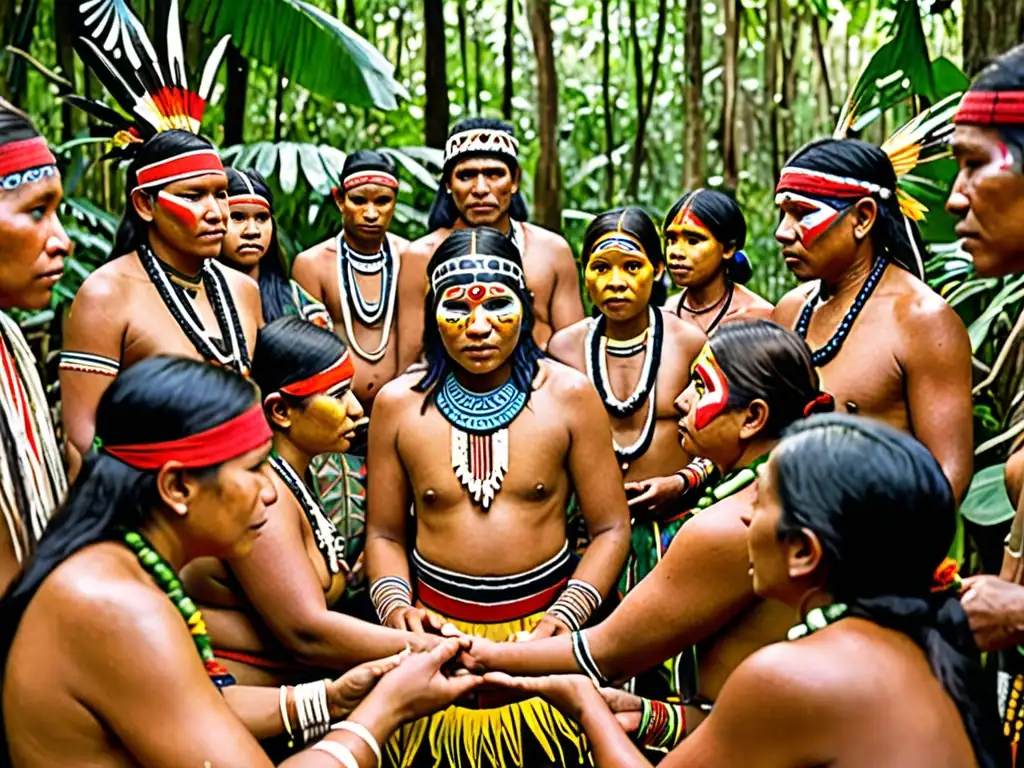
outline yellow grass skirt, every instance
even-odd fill
[[[538,697],[494,708],[480,709],[453,706],[434,715],[403,726],[386,744],[384,765],[396,768],[541,768],[592,765],[582,729]],[[510,640],[517,632],[530,631],[539,623],[545,612],[509,622],[490,624],[470,623],[449,618],[431,611],[466,634],[500,642]]]

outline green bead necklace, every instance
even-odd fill
[[[815,608],[808,612],[803,622],[792,627],[787,634],[787,640],[792,641],[800,639],[823,629],[829,625],[838,621],[847,615],[849,609],[846,603],[835,603],[822,608]]]
[[[136,531],[125,530],[122,535],[122,539],[126,546],[135,554],[143,568],[172,602],[189,627],[193,641],[208,674],[218,690],[236,683],[235,679],[216,659],[201,613],[198,608],[185,592],[175,571],[141,534]]]

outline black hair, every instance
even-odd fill
[[[873,419],[830,414],[793,425],[773,453],[772,460],[782,510],[778,529],[780,540],[797,534],[802,528],[813,531],[822,545],[827,592],[837,601],[849,605],[850,614],[907,634],[926,654],[933,671],[958,708],[980,767],[1008,765],[1008,746],[999,733],[996,698],[985,683],[976,646],[956,589],[931,593],[933,574],[948,552],[956,531],[956,501],[944,472],[927,448],[911,436]]]
[[[722,260],[726,276],[731,282],[743,284],[749,281],[752,275],[752,269],[748,258],[739,252],[745,246],[747,235],[747,226],[744,215],[735,199],[728,194],[715,190],[701,188],[687,192],[681,196],[668,211],[663,223],[663,231],[667,229],[684,208],[692,212],[707,228],[716,240],[720,242],[726,251],[732,250],[736,252],[732,258]]]
[[[997,58],[981,72],[971,87],[971,91],[989,92],[998,91],[1024,91],[1024,43],[1011,49]],[[1016,157],[1024,156],[1024,126],[1004,124],[993,126],[1003,138],[1004,143],[1016,149]]]
[[[459,162],[476,157],[493,157],[505,163],[513,176],[520,167],[517,160],[503,153],[477,152],[461,154],[445,164],[428,218],[428,228],[431,232],[441,228],[451,228],[459,218],[460,214],[447,190],[447,186],[454,168]],[[511,124],[493,118],[474,117],[463,120],[454,125],[448,134],[448,138],[462,132],[477,129],[485,129],[502,131],[514,137],[515,131]],[[509,214],[512,219],[520,222],[528,220],[528,211],[520,189],[513,195],[510,203]]]
[[[31,139],[40,135],[30,118],[22,111],[4,99],[0,98],[0,146],[13,142]]]
[[[289,315],[275,320],[262,327],[258,332],[253,356],[252,379],[259,387],[264,397],[294,383],[308,378],[326,369],[340,360],[347,350],[346,344],[335,334],[294,315]]]
[[[595,243],[603,235],[621,230],[639,241],[645,252],[649,261],[656,267],[665,263],[660,237],[655,223],[645,211],[637,207],[624,207],[604,212],[592,220],[584,235],[581,260],[584,267],[588,264]]]
[[[888,191],[887,195],[865,192],[863,197],[872,197],[877,204],[878,215],[870,233],[876,257],[886,257],[920,279],[924,279],[922,263],[925,247],[917,225],[902,214],[897,197],[897,177],[891,161],[882,148],[858,139],[835,139],[827,138],[811,142],[796,152],[785,165],[854,179],[874,184]]]
[[[395,165],[387,155],[375,150],[361,149],[354,151],[346,156],[341,173],[342,186],[338,191],[344,193],[344,180],[353,174],[365,171],[382,171],[395,176]]]
[[[147,243],[149,226],[136,212],[132,199],[132,192],[137,185],[137,173],[140,168],[188,152],[213,149],[213,145],[204,138],[185,130],[175,129],[157,133],[140,145],[127,171],[125,185],[126,195],[125,208],[117,229],[112,250],[110,256],[111,260],[136,250],[142,245]],[[158,190],[150,188],[151,194],[155,195]]]
[[[146,444],[183,438],[220,425],[251,407],[257,397],[252,383],[226,369],[185,358],[158,356],[146,359],[120,373],[100,399],[96,415],[96,434],[105,446]],[[0,688],[5,664],[22,616],[45,579],[61,564],[84,548],[102,541],[118,539],[119,528],[136,528],[150,518],[158,504],[157,471],[139,471],[102,450],[86,454],[82,468],[66,499],[49,524],[35,551],[17,580],[9,588],[0,605]],[[189,472],[201,477],[217,468],[212,467]],[[6,741],[0,748],[0,758],[7,758]]]
[[[276,218],[273,212],[273,193],[265,179],[256,169],[238,169],[226,167],[229,195],[243,194],[249,189],[245,178],[257,194],[267,199],[271,207],[272,234],[268,247],[259,263],[258,283],[264,320],[268,323],[285,315],[294,304],[287,272],[286,255],[279,241]],[[221,259],[224,264],[234,268],[235,264],[227,259]]]
[[[765,400],[769,409],[768,418],[760,436],[769,439],[777,438],[791,424],[801,419],[808,413],[832,408],[832,400],[821,392],[819,378],[806,342],[793,332],[766,319],[725,323],[711,335],[707,342],[727,380],[729,394],[727,409],[745,408],[755,399]]]
[[[484,227],[458,230],[451,233],[435,251],[427,267],[428,292],[425,303],[425,318],[423,346],[428,370],[414,387],[415,392],[428,392],[424,407],[434,400],[437,385],[450,370],[452,363],[443,344],[437,324],[436,313],[440,298],[434,292],[431,277],[438,267],[451,260],[469,256],[475,239],[476,253],[493,255],[512,262],[522,269],[522,262],[518,249],[498,230]],[[511,379],[520,391],[530,393],[538,368],[538,362],[546,356],[533,339],[534,316],[530,294],[523,288],[516,285],[514,289],[522,304],[522,317],[519,341],[513,353]],[[509,276],[494,274],[493,281],[509,284]],[[467,283],[474,279],[469,275],[455,279],[454,284]],[[487,274],[482,272],[481,277],[487,278]]]

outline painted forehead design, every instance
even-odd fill
[[[591,250],[591,257],[604,253],[618,252],[623,254],[640,256],[647,258],[646,252],[640,242],[633,236],[620,230],[604,234],[598,238]]]
[[[448,288],[441,297],[441,301],[453,301],[467,299],[473,302],[480,302],[488,298],[499,297],[515,297],[515,293],[507,286],[502,283],[481,281],[468,284],[460,284]]]
[[[525,294],[526,290],[525,278],[521,267],[512,261],[499,256],[487,255],[471,255],[454,258],[438,266],[431,276],[431,286],[435,293],[435,297],[441,296],[444,291],[454,283],[460,284],[475,283],[490,283],[499,282]]]

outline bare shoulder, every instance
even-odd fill
[[[299,253],[295,258],[296,263],[301,261],[304,263],[314,262],[320,259],[328,257],[336,252],[336,247],[335,238],[333,237],[326,240],[322,241]]]
[[[771,319],[775,306],[759,295],[741,285],[736,285],[735,289],[738,296],[741,297],[742,305],[740,315],[749,319],[761,318],[766,319]]]
[[[78,290],[73,301],[69,316],[69,321],[81,312],[90,325],[94,327],[97,320],[105,324],[126,318],[132,285],[141,281],[149,281],[133,254],[128,254],[117,258],[101,266],[88,276]]]
[[[538,375],[535,381],[535,390],[544,392],[558,401],[561,406],[569,411],[574,407],[597,405],[603,411],[603,406],[597,393],[587,376],[573,368],[554,360],[546,359],[540,361]]]
[[[571,248],[565,238],[558,234],[537,225],[524,222],[522,226],[527,238],[528,244],[538,247],[557,257],[566,257],[574,261]]]
[[[379,391],[374,399],[374,415],[403,413],[414,407],[419,408],[426,394],[414,391],[414,386],[422,379],[424,371],[409,373],[403,373],[385,384]]]
[[[448,228],[441,228],[409,243],[403,252],[403,256],[410,256],[424,258],[429,260],[435,251],[446,238],[450,235],[452,230]]]
[[[565,361],[573,359],[579,355],[592,321],[588,319],[584,319],[555,332],[549,341],[547,351],[549,355],[558,361]]]
[[[259,288],[257,282],[249,276],[242,273],[235,269],[222,265],[221,272],[224,275],[229,287],[233,293],[245,298],[259,297]]]
[[[394,248],[399,252],[404,254],[411,244],[410,240],[401,236],[390,233],[387,236]]]
[[[930,325],[938,324],[947,330],[954,327],[962,328],[963,324],[958,315],[943,298],[922,281],[900,269],[892,269],[893,289],[899,292],[893,302],[894,319],[913,333],[927,330]]]
[[[699,329],[692,324],[685,321],[670,312],[660,309],[664,323],[664,342],[671,345],[679,352],[689,354],[691,358],[696,356],[706,341],[706,335]]]
[[[860,666],[837,662],[842,658],[831,643],[821,641],[828,632],[822,632],[795,642],[782,642],[769,645],[755,652],[738,667],[727,682],[721,698],[725,698],[726,692],[743,696],[749,700],[763,700],[770,696],[774,707],[783,708],[791,713],[811,711],[821,713],[837,706],[845,707],[844,696],[853,696],[860,687],[859,678],[863,677]]]
[[[787,328],[792,328],[795,324],[798,314],[817,286],[817,281],[812,281],[794,288],[785,294],[775,307],[770,317],[775,322]]]

